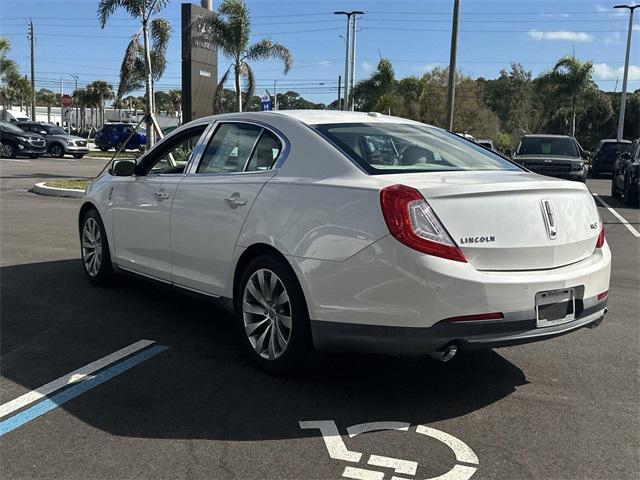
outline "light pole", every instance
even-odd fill
[[[351,37],[351,17],[357,15],[365,14],[361,11],[337,11],[333,14],[340,15],[345,15],[347,20],[346,25],[347,25],[345,51],[345,68],[344,89],[343,110],[349,110],[349,98],[350,90],[349,92],[350,66],[350,47],[352,56],[355,49],[354,41]],[[355,37],[355,30],[353,33],[353,37]],[[353,75],[353,70],[350,74]]]
[[[452,25],[452,32],[451,39],[448,83],[447,104],[447,128],[451,131],[453,131],[454,112],[455,92],[456,61],[457,49],[458,20],[459,14],[460,0],[454,0],[454,7]]]
[[[78,76],[74,74],[68,74],[73,78],[75,82],[75,86],[74,95],[76,91],[77,93],[78,87],[78,82],[79,76]],[[75,112],[75,120],[76,128],[78,127],[78,123],[79,111],[77,104],[76,103]]]
[[[358,14],[362,15],[365,12],[358,11],[354,11],[353,14],[352,28],[351,53],[351,68],[350,85],[349,89],[351,96],[351,106],[347,105],[347,109],[354,110],[355,99],[353,95],[353,92],[355,80],[355,59],[356,29],[356,19]]]
[[[627,42],[624,72],[622,90],[621,101],[617,133],[617,141],[620,142],[623,137],[625,112],[626,100],[627,84],[629,64],[631,42],[633,26],[633,20],[634,10],[640,6],[640,4],[633,5],[617,5],[612,8],[619,9],[623,9],[625,8],[629,10],[629,21]]]

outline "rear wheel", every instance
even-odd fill
[[[4,144],[3,152],[3,156],[6,158],[15,158],[16,153],[16,149],[14,145],[10,143],[5,143],[7,144]]]
[[[252,359],[263,369],[274,374],[286,374],[308,366],[314,352],[311,340],[309,321],[306,304],[302,290],[291,268],[276,256],[262,255],[252,260],[243,273],[236,296],[236,312],[244,341],[245,347]]]
[[[49,150],[52,157],[58,158],[62,158],[64,156],[65,150],[63,146],[57,143],[51,146]]]
[[[90,282],[99,285],[103,285],[107,284],[112,280],[114,273],[111,261],[108,243],[106,233],[100,217],[97,210],[93,209],[88,211],[83,219],[81,227],[81,257],[84,270]]]

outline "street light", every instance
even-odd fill
[[[351,39],[351,55],[354,56],[355,50],[355,15],[360,15],[365,13],[361,11],[335,11],[334,14],[339,15],[346,15],[347,24],[345,48],[345,67],[344,90],[343,110],[348,110],[349,106],[349,83],[350,73],[349,68],[350,64],[349,60],[350,54],[350,41],[351,21],[351,17],[354,16],[353,29],[353,39]],[[351,58],[351,67],[352,71],[351,73],[353,76],[354,62],[354,58]]]
[[[617,133],[617,141],[621,142],[623,136],[627,86],[630,52],[633,24],[633,20],[634,10],[640,6],[640,4],[633,5],[617,5],[612,8],[617,9],[629,9],[629,22],[624,72],[623,79],[621,102]]]

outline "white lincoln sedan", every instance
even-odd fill
[[[460,350],[512,345],[541,340],[599,324],[606,313],[611,257],[595,202],[584,184],[540,176],[455,134],[417,122],[373,113],[326,111],[280,111],[221,115],[199,119],[178,128],[136,161],[118,160],[88,187],[79,214],[82,264],[89,279],[99,285],[111,280],[117,271],[130,272],[216,299],[236,316],[248,353],[264,368],[276,374],[301,366],[313,351],[362,351],[406,355],[429,354],[445,362]]]

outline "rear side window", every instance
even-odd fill
[[[580,157],[575,143],[573,139],[568,137],[523,137],[518,148],[517,155],[544,155],[559,156]]]
[[[269,131],[263,130],[262,134],[256,145],[246,168],[246,171],[261,171],[271,169],[279,156],[282,148],[279,139]]]
[[[321,135],[339,147],[366,171],[371,174],[441,171],[495,170],[522,170],[517,165],[498,155],[454,134],[433,127],[410,124],[386,123],[353,123],[349,124],[322,124],[314,127]]]
[[[626,151],[628,147],[629,149],[629,144],[623,143],[608,142],[603,144],[601,148],[601,152],[607,152],[605,153],[615,152],[619,152]]]

